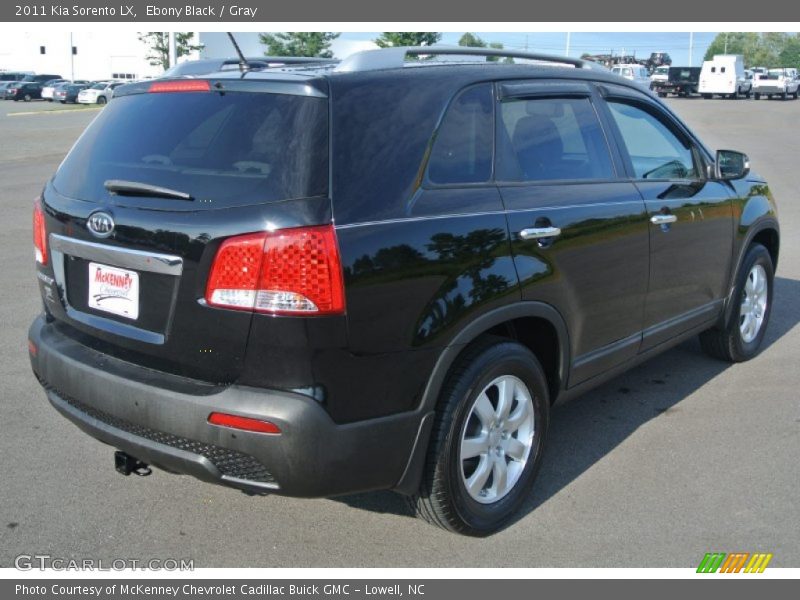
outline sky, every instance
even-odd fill
[[[706,50],[717,33],[695,33],[691,64],[689,55],[690,33],[648,32],[639,33],[629,32],[614,33],[610,32],[586,33],[576,33],[570,35],[569,56],[579,57],[583,53],[597,54],[601,53],[634,54],[638,57],[647,58],[651,52],[662,51],[669,52],[675,66],[700,65]],[[474,32],[487,42],[501,42],[507,49],[536,51],[564,55],[566,51],[567,32],[535,32],[531,33],[489,32]],[[331,46],[336,58],[342,58],[356,51],[373,48],[372,40],[379,36],[381,32],[344,32]],[[204,57],[227,57],[233,53],[225,33],[204,33],[202,37],[206,47]],[[258,33],[235,33],[236,39],[247,56],[258,56],[263,54],[263,47],[258,42]],[[440,44],[456,45],[462,33],[444,33]]]

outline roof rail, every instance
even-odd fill
[[[514,58],[526,59],[550,63],[571,65],[576,68],[605,70],[602,66],[590,61],[574,58],[547,54],[488,48],[436,46],[422,46],[418,47],[393,47],[374,50],[366,50],[355,53],[342,60],[334,70],[338,72],[356,72],[400,68],[404,66],[406,56],[435,55],[472,56]]]

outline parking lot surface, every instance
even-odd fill
[[[713,148],[739,149],[749,154],[753,169],[767,177],[780,206],[782,241],[772,317],[762,354],[749,363],[731,366],[706,357],[695,340],[683,344],[553,412],[548,451],[537,484],[524,515],[509,528],[487,539],[462,538],[436,529],[410,516],[401,498],[388,492],[319,500],[251,496],[191,479],[155,471],[151,477],[122,477],[113,471],[112,449],[86,436],[52,409],[28,368],[26,331],[41,306],[34,274],[30,203],[84,127],[99,113],[93,109],[55,111],[45,102],[0,102],[0,210],[3,283],[0,287],[0,349],[1,404],[0,567],[11,567],[17,554],[49,554],[53,557],[111,559],[189,558],[199,567],[505,567],[696,567],[706,552],[772,552],[772,566],[800,567],[800,368],[800,167],[800,101],[670,99],[667,103]]]

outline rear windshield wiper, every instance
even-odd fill
[[[192,201],[193,197],[189,194],[184,192],[163,187],[138,182],[119,180],[106,180],[103,186],[110,192],[114,194],[132,196],[147,196],[181,200]]]

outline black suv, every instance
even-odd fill
[[[710,152],[664,104],[637,86],[580,60],[486,50],[479,53],[538,59],[526,64],[441,60],[405,61],[406,55],[432,54],[433,48],[394,48],[358,54],[338,64],[223,72],[191,79],[165,79],[125,85],[80,138],[34,205],[34,243],[44,311],[29,330],[32,367],[54,407],[87,433],[117,448],[117,470],[146,472],[146,464],[254,492],[312,497],[391,488],[406,495],[422,517],[449,530],[481,536],[504,526],[528,494],[542,460],[551,404],[571,398],[696,334],[712,356],[740,362],[757,354],[769,320],[780,237],[775,206],[767,183],[749,171],[748,158],[734,151]],[[478,50],[435,50],[469,56]]]

